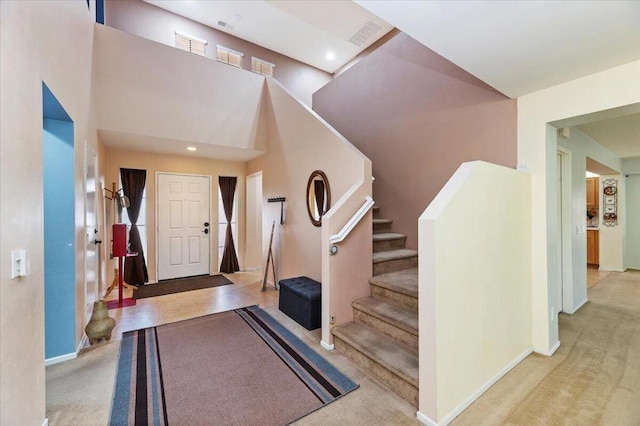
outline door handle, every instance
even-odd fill
[[[102,242],[101,240],[95,239],[94,242],[94,244],[101,244]]]
[[[209,229],[207,228],[205,228],[203,232],[206,234],[210,233],[209,232]]]

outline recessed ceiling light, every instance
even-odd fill
[[[192,146],[190,146],[186,148],[188,149],[186,150],[193,151],[197,151],[197,148]]]
[[[331,61],[335,59],[335,55],[334,53],[330,51],[331,52],[327,52],[326,57],[327,60]]]

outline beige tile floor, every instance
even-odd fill
[[[272,286],[268,286],[264,292],[260,291],[262,278],[260,272],[238,272],[230,275],[223,274],[235,284],[230,285],[167,295],[147,298],[137,300],[135,306],[126,307],[109,310],[109,315],[116,319],[116,326],[112,334],[112,339],[120,340],[123,332],[164,324],[252,305],[259,305],[264,308],[278,306],[278,292]],[[108,296],[106,300],[118,299],[117,287]],[[130,298],[133,291],[125,288],[122,297]]]
[[[109,343],[104,341],[83,350],[77,359],[47,367],[47,415],[50,425],[108,425],[116,368],[117,353],[123,332],[148,327],[257,304],[360,386],[354,391],[297,421],[295,425],[354,425],[358,424],[403,425],[419,425],[416,416],[416,408],[385,387],[337,351],[327,351],[320,346],[321,330],[308,331],[278,310],[278,291],[269,286],[265,292],[260,291],[262,278],[260,272],[241,272],[226,276],[235,283],[230,285],[138,300],[135,306],[109,310],[109,314],[118,321]],[[116,289],[107,299],[118,298]],[[131,290],[127,290],[123,296],[131,297]]]

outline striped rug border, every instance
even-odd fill
[[[266,312],[257,306],[237,309],[236,311],[290,368],[300,379],[317,397],[325,405],[355,389],[359,386],[316,352]]]
[[[123,333],[119,355],[109,424],[114,426],[135,425],[151,425],[164,426],[168,425],[166,405],[163,385],[161,360],[159,354],[156,326]],[[241,317],[309,389],[324,406],[360,387],[322,357],[265,311],[255,305],[226,312],[233,312]],[[220,312],[209,316],[214,316],[225,312]]]

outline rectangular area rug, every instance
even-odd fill
[[[209,275],[169,280],[137,287],[133,292],[133,299],[139,299],[188,291],[233,284],[234,283],[224,276],[220,274],[218,275]]]
[[[252,306],[235,310],[125,333],[121,345],[110,421],[110,425],[233,425],[282,425],[290,423],[356,389],[357,385],[259,307]]]

